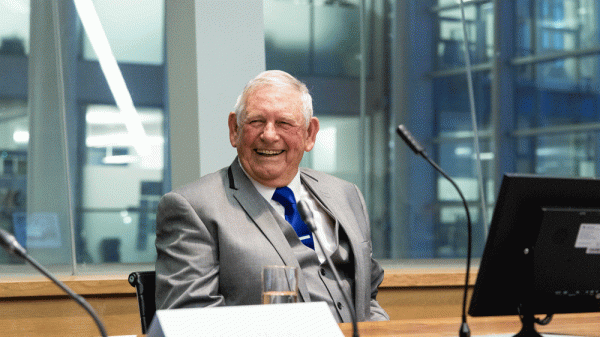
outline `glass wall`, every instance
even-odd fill
[[[464,1],[464,8],[453,0],[263,0],[266,69],[284,69],[306,82],[313,96],[316,116],[322,121],[316,148],[305,157],[302,164],[340,177],[358,185],[365,196],[370,215],[374,253],[379,259],[402,259],[463,258],[466,251],[466,218],[458,196],[449,183],[406,147],[395,134],[396,125],[404,123],[429,154],[457,182],[467,197],[474,226],[474,255],[481,254],[501,177],[506,171],[559,176],[598,177],[600,114],[598,0],[566,0]],[[166,100],[164,41],[173,37],[165,36],[164,0],[124,1],[88,1],[0,0],[0,227],[15,234],[44,264],[91,266],[108,263],[153,263],[154,259],[155,207],[160,196],[170,189],[168,145],[169,112]],[[107,57],[95,52],[95,40],[81,12],[89,11],[85,5],[92,4],[111,52]],[[0,263],[18,267],[19,262],[0,252]]]
[[[88,266],[104,263],[151,263],[155,260],[154,237],[156,203],[168,182],[164,171],[166,130],[163,57],[164,31],[164,4],[162,0],[140,2],[12,0],[0,2],[0,141],[0,228],[12,233],[36,260],[56,270],[75,270],[77,260],[81,271]],[[2,272],[20,272],[30,270],[18,268],[23,263],[2,252],[0,256],[0,263],[13,265]],[[104,53],[95,53],[99,42]]]
[[[21,219],[26,209],[27,177],[27,145],[29,141],[29,125],[26,89],[27,85],[26,76],[26,56],[29,52],[29,1],[0,1],[0,75],[0,128],[0,228],[16,234],[22,237],[23,233],[19,229],[15,232],[14,223]],[[4,253],[0,253],[0,264],[20,262]]]
[[[389,19],[390,4],[385,1],[309,1],[264,0],[265,25],[266,69],[281,69],[289,72],[307,83],[313,97],[314,114],[320,119],[321,127],[315,148],[304,157],[302,165],[326,172],[352,182],[360,186],[369,205],[374,240],[382,244],[375,247],[383,256],[386,248],[385,238],[389,229],[388,210],[385,200],[389,191],[386,183],[389,157],[386,155],[390,114],[386,101],[389,88],[389,37]]]
[[[515,94],[516,136],[519,144],[517,154],[519,169],[529,172],[559,176],[581,176],[598,177],[598,144],[599,98],[598,59],[600,43],[598,32],[598,1],[519,1],[516,11],[519,24],[518,28],[522,35],[515,41],[519,57],[515,60],[519,63],[515,70],[516,81]]]
[[[365,194],[371,213],[375,254],[381,258],[462,258],[466,251],[466,217],[457,193],[447,181],[404,150],[404,145],[396,140],[393,130],[396,124],[406,124],[427,149],[429,155],[456,180],[468,200],[474,225],[474,252],[481,255],[501,176],[508,171],[559,176],[597,176],[598,108],[597,98],[598,18],[598,1],[465,1],[463,7],[456,1],[351,1],[293,1],[265,0],[267,51],[267,69],[282,68],[314,84],[315,110],[325,126],[319,140],[325,144],[317,146],[305,164],[355,182]],[[323,90],[336,102],[349,102],[349,107],[334,112],[318,98]],[[268,16],[278,10],[287,13],[292,6],[302,13],[301,19],[291,22],[284,13],[279,21]],[[352,63],[351,56],[364,54],[366,67],[358,73],[341,66]],[[317,27],[328,24],[338,31],[319,39]],[[361,42],[361,33],[367,36],[368,43],[338,43],[355,31],[354,42]],[[330,19],[320,23],[318,13],[330,13]],[[328,51],[329,59],[319,58],[318,51]],[[284,55],[302,55],[302,62]],[[324,67],[346,71],[320,72]],[[302,37],[290,35],[289,31],[302,32]],[[349,50],[344,58],[339,56],[339,50]]]

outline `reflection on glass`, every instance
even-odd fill
[[[26,234],[24,224],[26,205],[27,144],[29,139],[27,109],[26,101],[17,100],[0,100],[0,229],[13,233],[21,244],[25,243]],[[0,251],[0,264],[11,263],[22,263],[19,260]]]
[[[94,105],[88,107],[86,115],[86,163],[83,168],[82,181],[82,225],[81,236],[83,244],[79,248],[77,256],[80,262],[92,263],[113,262],[153,262],[155,257],[153,242],[155,233],[155,213],[159,198],[162,194],[164,133],[163,128],[163,112],[158,109],[138,109],[151,149],[149,155],[139,156],[135,151],[121,115],[115,107]]]
[[[472,64],[480,63],[488,61],[492,57],[493,51],[493,8],[492,4],[480,4],[476,5],[469,5],[464,7],[465,18],[469,40],[469,50],[470,60]],[[439,31],[437,51],[438,57],[438,69],[445,69],[464,66],[466,64],[464,50],[464,35],[460,9],[451,9],[438,12],[439,20]]]
[[[306,0],[264,0],[265,48],[267,69],[281,69],[298,76],[314,75],[328,77],[358,77],[360,69],[360,26],[358,1],[333,0],[310,1]],[[374,11],[368,11],[375,25],[381,25],[381,20],[374,17]]]
[[[29,53],[29,32],[30,10],[29,0],[0,0],[0,55],[25,55]]]
[[[531,72],[536,76],[534,80],[530,80],[527,71],[521,72],[521,77],[515,92],[515,107],[517,128],[526,128],[560,126],[574,124],[597,123],[600,118],[600,103],[598,69],[598,56],[579,59],[574,58],[539,64],[527,68],[536,70]]]
[[[460,140],[447,141],[438,145],[439,152],[439,164],[454,180],[461,190],[469,205],[471,218],[473,226],[474,247],[474,256],[478,256],[482,252],[485,233],[481,217],[481,207],[480,188],[476,168],[476,155],[472,138]],[[437,243],[436,247],[439,257],[465,257],[466,242],[465,238],[467,225],[465,209],[462,205],[462,200],[456,190],[448,180],[438,175],[437,184],[437,199],[440,206],[439,222],[435,229]],[[479,143],[484,189],[487,203],[493,202],[494,197],[490,196],[495,193],[493,174],[492,170],[493,166],[494,155],[491,151],[491,142],[484,138]]]
[[[359,136],[359,119],[355,117],[319,117],[320,125],[320,130],[317,136],[317,141],[312,151],[306,154],[302,164],[311,168],[331,174],[356,184],[360,184],[359,171],[359,154],[357,150],[360,145]]]
[[[164,18],[164,0],[142,0],[130,1],[108,0],[94,0],[93,3],[114,55],[118,62],[151,64],[158,65],[163,64]],[[88,60],[98,60],[86,35],[84,40],[83,49],[84,58]]]
[[[308,1],[298,1],[264,0],[265,50],[267,69],[281,69],[296,75],[297,76],[309,74],[311,72],[310,65],[310,55],[309,57],[311,39],[310,22],[311,9]]]
[[[472,131],[473,127],[467,85],[467,79],[465,74],[444,78],[436,79],[434,83],[434,91],[437,127],[439,132]],[[477,115],[477,122],[480,129],[488,128],[490,124],[490,108],[489,104],[490,98],[490,76],[489,72],[476,72],[472,74],[475,102],[475,111]]]
[[[325,76],[349,76],[358,77],[360,70],[360,32],[359,9],[357,4],[348,3],[343,6],[326,5],[315,6],[314,27],[315,32],[314,37],[314,69],[315,73]]]
[[[137,211],[125,210],[120,211],[102,210],[90,210],[85,212],[82,221],[86,224],[85,235],[86,249],[84,254],[79,254],[80,262],[95,263],[144,263],[156,261],[156,252],[154,248],[155,234],[155,204],[153,212],[144,214]],[[144,216],[148,218],[149,227],[143,228],[140,224]]]
[[[532,6],[530,0],[519,0],[516,7],[520,34],[517,34],[517,48],[519,56],[523,56],[589,48],[598,46],[598,3],[594,1],[566,0],[555,1],[541,0],[534,1]],[[535,42],[532,44],[532,35]]]
[[[534,137],[524,137],[519,139],[520,144],[519,149],[520,166],[522,167],[522,172],[526,172],[552,176],[577,177],[593,177],[597,176],[597,162],[598,134],[595,132],[579,133],[557,134]]]
[[[443,206],[440,210],[440,220],[435,229],[435,258],[449,258],[466,257],[467,253],[467,220],[465,208],[457,204],[456,206]],[[475,229],[474,237],[478,238],[474,243],[473,251],[475,255],[480,255],[482,250],[480,242],[482,241],[478,228]],[[478,223],[480,210],[478,207],[468,207],[472,223]]]

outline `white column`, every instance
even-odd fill
[[[180,1],[166,1],[166,19],[168,88],[170,121],[170,144],[172,183],[173,188],[179,187],[230,164],[237,152],[229,144],[227,121],[228,113],[233,110],[237,98],[246,82],[265,69],[263,14],[263,0],[182,0]]]
[[[72,152],[77,141],[72,137],[64,138],[63,107],[60,102],[64,96],[67,112],[71,117],[67,119],[67,123],[76,122],[76,114],[74,100],[75,89],[63,91],[60,79],[64,79],[64,86],[73,89],[76,54],[73,44],[77,41],[68,30],[75,24],[72,5],[67,2],[59,2],[61,34],[61,48],[54,32],[53,4],[49,1],[41,0],[31,0],[31,46],[29,58],[28,91],[28,99],[30,119],[30,138],[28,151],[27,180],[27,210],[28,216],[27,231],[37,235],[28,236],[27,251],[42,264],[72,264],[72,235],[70,225],[69,199],[73,193],[68,189],[67,176],[67,165],[65,153],[68,144]],[[59,68],[58,59],[61,50],[64,68]],[[74,163],[69,163],[72,172]],[[71,132],[70,136],[74,136],[76,132]],[[77,130],[71,125],[71,130]]]

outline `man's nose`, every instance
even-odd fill
[[[274,123],[269,122],[268,124],[267,122],[260,137],[264,140],[270,141],[278,139],[278,135],[276,127]]]

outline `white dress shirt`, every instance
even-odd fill
[[[317,238],[313,238],[315,249],[320,262],[323,263],[326,259],[324,254],[331,255],[337,248],[337,238],[334,229],[334,222],[331,218],[302,184],[300,177],[299,171],[288,186],[293,192],[297,203],[301,200],[305,201],[310,210],[313,214],[318,237],[323,241],[324,248],[320,246]],[[243,171],[253,184],[257,190],[274,208],[285,220],[285,207],[276,201],[272,200],[274,194],[276,189],[262,185],[256,181],[246,173],[241,165]]]

